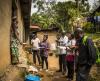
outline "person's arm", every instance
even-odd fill
[[[68,37],[64,37],[64,43],[66,47],[68,42]]]
[[[70,48],[72,49],[76,48],[76,42],[77,41],[73,40],[72,39]]]
[[[31,46],[33,44],[33,40],[31,40]]]
[[[41,47],[41,41],[39,44],[39,47]]]
[[[38,38],[38,44],[40,48],[40,40]]]
[[[47,50],[50,50],[50,45],[51,44],[47,43]]]
[[[35,40],[31,40],[31,45],[33,48],[34,41]]]

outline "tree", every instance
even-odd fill
[[[77,7],[79,11],[85,12],[89,11],[90,7],[88,0],[75,0],[76,2],[76,7]]]
[[[44,29],[50,28],[49,27],[50,25],[54,23],[54,19],[51,17],[52,18],[48,18],[48,15],[44,13],[41,13],[37,14],[39,13],[34,13],[31,17],[31,24],[37,25]]]
[[[58,27],[63,31],[65,30],[69,31],[71,29],[73,21],[78,17],[81,17],[81,13],[86,12],[86,10],[89,10],[85,7],[88,5],[84,6],[83,5],[87,4],[87,2],[86,4],[87,0],[76,0],[76,2],[69,1],[65,2],[60,2],[56,3],[56,0],[48,0],[46,3],[46,0],[34,0],[35,6],[36,7],[38,8],[38,12],[32,15],[32,23],[38,24],[39,26],[43,28],[47,28],[51,26],[50,25],[54,24]],[[77,5],[75,3],[79,4],[78,8]],[[78,9],[79,7],[79,11]]]
[[[75,3],[76,2],[69,1],[67,2],[59,2],[52,8],[55,10],[56,14],[57,18],[56,16],[56,21],[59,25],[61,30],[64,30],[69,31],[71,27],[70,27],[73,21],[77,16],[77,12],[79,15],[80,17],[80,10],[78,13],[77,10]],[[70,24],[70,22],[71,22],[71,23]]]
[[[38,12],[42,12],[49,9],[47,8],[51,8],[49,7],[53,5],[56,3],[56,0],[33,0],[34,6],[36,8],[38,8]]]
[[[53,19],[54,16],[52,8],[52,6],[56,4],[56,0],[47,0],[49,1],[45,0],[33,0],[34,6],[34,7],[38,9],[38,11],[31,16],[31,23],[39,25],[40,27],[46,29],[46,28],[50,27],[51,24],[54,24],[54,17]]]

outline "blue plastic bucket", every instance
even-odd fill
[[[35,75],[30,74],[25,77],[25,81],[40,81],[40,77],[39,76],[35,76]]]

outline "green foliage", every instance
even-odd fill
[[[90,7],[88,0],[75,0],[76,2],[77,8],[79,8],[79,11],[85,12],[89,11]]]
[[[47,0],[49,1],[45,0],[33,0],[34,6],[36,8],[38,8],[38,12],[42,12],[46,10],[47,9],[48,11],[48,8],[51,8],[49,7],[53,5],[57,2],[54,0],[51,1]]]
[[[38,8],[38,11],[44,10],[44,5],[43,7],[44,1],[40,0],[33,0],[34,5],[35,3],[34,8]]]
[[[88,10],[89,6],[87,2],[86,4],[87,0],[76,0],[76,2],[69,1],[65,2],[60,2],[56,3],[55,0],[53,0],[50,2],[46,2],[46,0],[33,0],[33,3],[37,5],[34,6],[38,8],[38,12],[32,15],[31,20],[31,22],[38,25],[43,28],[47,28],[51,26],[49,25],[55,24],[58,28],[59,26],[59,29],[63,31],[63,30],[68,31],[71,29],[73,21],[76,20],[77,17],[81,17],[82,15],[80,14]],[[79,4],[78,6],[77,8],[77,4]]]
[[[54,20],[55,15],[52,9],[52,6],[55,5],[55,0],[50,1],[42,0],[33,0],[33,4],[34,3],[36,8],[38,8],[38,12],[37,13],[33,13],[33,15],[31,17],[31,23],[34,24],[38,25],[42,28],[45,29],[49,28],[53,23],[54,25],[54,23],[56,19]]]
[[[84,27],[88,28],[93,27],[93,23],[89,22],[86,22],[84,25]]]
[[[95,15],[96,16],[100,16],[100,12],[96,12]]]
[[[44,29],[47,29],[52,23],[53,25],[54,20],[51,16],[51,18],[47,17],[49,16],[43,13],[39,13],[41,14],[34,13],[31,17],[31,23],[35,25],[37,25]]]
[[[68,29],[69,21],[73,16],[73,14],[74,14],[77,12],[75,11],[75,13],[72,12],[74,11],[72,10],[77,10],[75,8],[76,4],[75,6],[74,2],[69,1],[67,2],[58,2],[53,8],[55,11],[57,15],[57,19],[56,22],[58,22],[61,29],[63,30],[67,30],[68,32],[69,27]]]
[[[85,22],[84,24],[84,28],[85,32],[91,33],[94,32],[92,28],[94,26],[93,23],[89,22]]]

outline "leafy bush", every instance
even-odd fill
[[[85,22],[87,23],[84,23],[84,28],[85,32],[90,33],[96,32],[93,30],[96,30],[92,27],[94,26],[93,23],[89,22]]]

